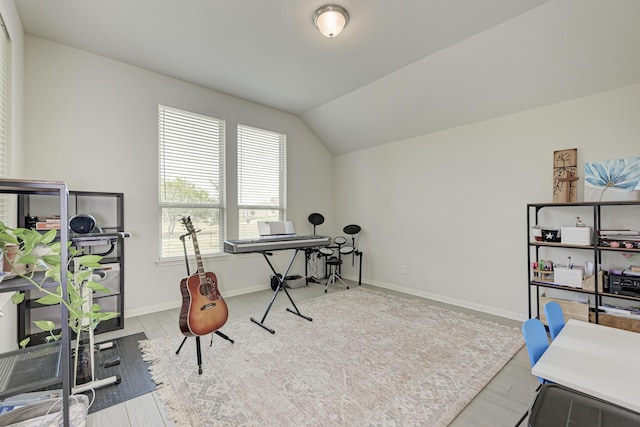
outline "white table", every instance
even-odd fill
[[[532,374],[584,393],[635,411],[640,413],[640,333],[633,332],[570,319],[562,330],[532,369]]]

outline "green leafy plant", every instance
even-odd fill
[[[8,228],[0,221],[0,247],[3,253],[3,257],[11,267],[11,271],[29,282],[44,295],[35,301],[40,304],[47,305],[63,304],[67,307],[69,315],[68,327],[78,335],[97,326],[99,322],[117,317],[119,313],[111,312],[102,312],[100,304],[93,304],[87,308],[87,299],[83,294],[83,287],[89,291],[110,292],[107,288],[92,280],[94,269],[102,267],[99,262],[103,257],[96,255],[81,255],[68,243],[69,259],[61,260],[61,243],[56,240],[57,231],[52,229],[43,234],[33,229],[19,228]],[[46,341],[55,341],[61,337],[61,333],[55,333],[55,323],[47,319],[33,322],[40,329],[49,333]],[[63,298],[61,285],[61,268],[64,264],[67,271],[67,299]],[[25,292],[16,292],[12,297],[12,301],[16,304],[24,302]],[[21,347],[26,346],[31,339],[27,338],[19,343]],[[7,248],[18,248],[10,257]],[[73,271],[69,268],[73,265]]]

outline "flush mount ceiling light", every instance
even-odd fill
[[[343,30],[349,19],[349,15],[345,8],[338,5],[328,4],[317,9],[313,15],[313,20],[314,24],[323,35],[330,38],[337,36]]]

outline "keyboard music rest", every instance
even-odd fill
[[[280,250],[309,248],[328,245],[330,241],[330,237],[326,236],[312,235],[310,236],[288,236],[268,237],[259,239],[237,240],[228,240],[224,242],[224,252],[235,254],[242,253],[262,252]]]

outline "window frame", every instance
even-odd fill
[[[250,221],[247,216],[244,223],[242,212],[247,210],[262,211],[277,211],[277,218],[270,218],[270,220],[285,220],[287,215],[287,134],[244,124],[238,123],[236,127],[237,133],[237,143],[236,152],[237,158],[236,191],[237,195],[238,235],[240,239],[251,238],[257,238],[257,223],[260,219]],[[253,190],[257,189],[255,181],[248,177],[243,177],[243,172],[246,168],[253,170],[260,167],[260,162],[251,162],[257,159],[250,156],[261,148],[254,145],[247,150],[245,155],[243,150],[246,146],[258,143],[269,144],[275,143],[278,147],[263,147],[273,149],[272,155],[278,160],[278,172],[274,174],[272,170],[263,170],[264,173],[272,172],[272,175],[277,175],[277,190],[273,193],[277,193],[278,204],[260,203],[243,203],[243,198],[256,198],[257,193],[249,191],[245,197],[244,193],[251,189],[253,183]],[[242,185],[246,181],[248,186]],[[248,162],[243,163],[246,157]]]
[[[2,70],[0,81],[0,177],[6,177],[10,175],[11,139],[12,97],[12,72],[11,68],[12,58],[12,41],[7,27],[2,16],[0,15],[0,51],[0,66]],[[9,216],[9,195],[0,195],[0,218],[7,219]]]
[[[178,239],[184,229],[178,230],[178,216],[190,216],[202,209],[213,211],[213,218],[217,217],[217,230],[218,238],[210,246],[202,245],[203,236],[198,235],[199,246],[202,256],[215,256],[223,253],[223,244],[226,237],[226,170],[225,166],[226,148],[226,121],[216,117],[171,106],[158,102],[158,238],[158,261],[171,261],[184,258],[184,248],[190,254],[192,249],[183,246],[182,238]],[[217,202],[199,202],[169,201],[165,199],[166,190],[165,179],[168,174],[167,159],[171,162],[180,162],[180,155],[168,158],[165,154],[167,143],[171,144],[177,141],[167,141],[166,125],[176,124],[172,122],[167,123],[167,115],[179,114],[183,117],[212,124],[216,131],[211,134],[214,141],[212,157],[217,159],[217,166],[211,169],[215,171],[211,176],[210,182],[211,186],[217,188]],[[175,241],[171,241],[171,247],[165,250],[164,232],[166,223],[164,214],[168,208],[184,212],[179,215],[175,214],[175,221],[169,221],[167,232],[171,235],[175,234]],[[179,134],[184,140],[183,145],[171,147],[177,150],[190,150],[189,145],[196,146],[202,151],[202,144],[191,144],[186,134]],[[192,218],[198,231],[199,224]],[[187,124],[183,130],[191,130]],[[191,135],[194,139],[198,139],[199,135]],[[215,230],[208,229],[213,235]],[[194,184],[186,180],[188,185]],[[200,187],[196,191],[204,191]],[[201,229],[205,231],[206,224]],[[178,176],[176,180],[184,177]]]

